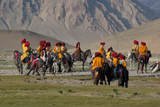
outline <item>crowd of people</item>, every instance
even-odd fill
[[[98,68],[102,69],[103,65],[104,62],[107,61],[111,62],[113,68],[114,73],[118,72],[119,68],[120,64],[121,65],[127,70],[127,64],[125,55],[121,54],[123,53],[118,53],[114,51],[112,47],[108,48],[107,52],[106,50],[105,52],[104,45],[105,47],[105,42],[101,42],[99,47],[99,51],[97,52],[95,52],[94,57],[92,60],[92,65],[91,69],[92,73]],[[45,40],[41,40],[39,45],[36,51],[37,51],[37,57],[43,57],[44,55],[44,49],[47,52],[52,52],[56,54],[56,55],[59,59],[63,58],[63,54],[61,53],[67,52],[67,48],[64,42],[57,42],[53,48],[52,50],[51,42],[46,42]],[[141,42],[141,44],[139,47],[139,42],[136,40],[134,40],[133,43],[133,45],[131,49],[132,55],[138,60],[139,60],[146,57],[147,51],[148,50],[145,42]],[[26,59],[29,55],[32,49],[31,50],[30,42],[25,39],[24,39],[21,41],[23,53],[21,57],[21,61],[24,62],[26,61]],[[82,54],[80,54],[82,51],[80,47],[80,43],[79,41],[76,45],[75,49],[74,56],[78,58]]]
[[[97,52],[95,52],[95,56],[94,56],[91,70],[94,75],[94,71],[98,68],[98,69],[102,69],[103,65],[104,62],[106,61],[111,63],[115,76],[115,78],[117,73],[119,70],[121,64],[126,71],[127,69],[127,63],[125,55],[121,54],[123,53],[118,53],[114,51],[112,47],[108,48],[108,49],[106,52],[104,48],[105,44],[104,42],[101,42],[99,47],[99,51]],[[141,44],[139,47],[139,42],[136,40],[133,41],[133,47],[132,45],[131,51],[132,55],[136,58],[134,59],[138,59],[136,60],[139,61],[142,59],[145,59],[147,55],[147,51],[148,49],[145,42],[141,42]]]

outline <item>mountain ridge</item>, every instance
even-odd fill
[[[27,30],[35,32],[51,37],[53,37],[59,40],[62,40],[71,44],[73,44],[78,41],[85,43],[89,42],[93,42],[98,39],[102,41],[105,36],[110,35],[130,29],[138,26],[152,20],[156,19],[156,16],[154,12],[145,6],[141,5],[140,3],[135,0],[11,0],[13,1],[7,0],[0,0],[0,29],[5,30]],[[89,40],[85,40],[86,37]]]

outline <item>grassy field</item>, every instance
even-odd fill
[[[10,76],[1,76],[0,79],[0,107],[83,107],[108,107],[125,107],[123,106],[129,107],[127,106],[134,107],[151,107],[151,106],[155,107],[159,107],[160,103],[160,79],[156,78],[130,78],[129,87],[128,89],[122,88],[116,86],[116,82],[113,82],[111,86],[93,86],[92,84],[92,80],[90,80],[90,77],[48,77],[45,79],[41,79],[38,77],[11,76]]]

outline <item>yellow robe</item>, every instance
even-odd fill
[[[30,47],[24,47],[24,51],[23,49],[24,52],[22,56],[21,57],[21,61],[23,61],[27,56],[28,58],[29,53],[31,49]]]
[[[111,59],[111,52],[110,51],[106,53],[106,57],[107,59]]]
[[[98,67],[102,68],[104,61],[105,60],[101,57],[97,57],[93,59],[93,62],[91,70],[93,70]]]
[[[50,47],[46,47],[46,51],[48,52],[52,52],[52,48]]]
[[[118,58],[113,58],[113,61],[112,62],[114,67],[117,67],[118,63],[119,63]]]
[[[100,46],[99,49],[99,51],[103,57],[105,51],[104,50],[103,46]]]
[[[135,53],[137,55],[139,50],[139,46],[137,45],[133,45],[132,48],[132,53]]]
[[[62,59],[63,57],[62,53],[61,52],[61,47],[57,46],[54,46],[53,52],[56,53],[57,53],[58,57],[58,58]]]
[[[67,52],[67,48],[65,46],[61,46],[61,52]]]
[[[128,67],[127,66],[127,62],[124,60],[120,60],[121,63],[124,68]]]
[[[141,45],[139,48],[139,55],[142,56],[146,56],[147,52],[148,48],[147,50],[147,46],[145,46]]]

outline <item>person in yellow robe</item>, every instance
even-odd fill
[[[106,55],[106,59],[110,61],[112,61],[113,58],[112,57],[113,48],[111,47],[109,48],[108,49]]]
[[[61,51],[62,53],[67,52],[67,48],[64,42],[62,42],[61,45]]]
[[[47,42],[46,45],[46,51],[48,52],[52,52],[51,43],[52,42]]]
[[[22,52],[24,53],[26,40],[25,38],[21,41],[22,47]]]
[[[102,70],[103,65],[104,61],[104,59],[101,54],[100,52],[96,52],[95,54],[95,58],[93,59],[92,64],[91,70],[92,76],[93,77],[96,70],[99,69],[97,70]]]
[[[131,49],[132,54],[137,60],[139,53],[139,42],[136,40],[133,41],[134,44]]]
[[[103,57],[104,58],[106,58],[106,54],[104,48],[105,42],[101,42],[100,44],[99,51]]]
[[[28,57],[30,53],[31,49],[30,44],[27,40],[25,43],[25,45],[23,51],[24,51],[21,57],[21,61],[25,61],[23,60]]]

